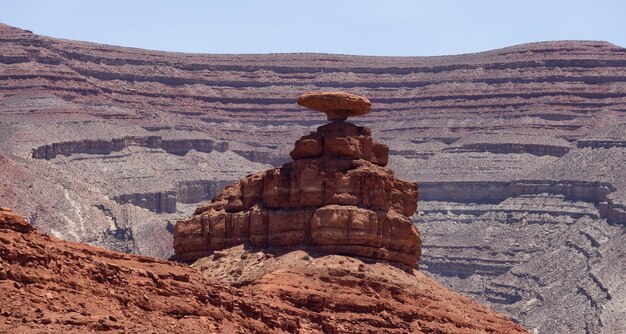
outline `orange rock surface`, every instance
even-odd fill
[[[63,241],[37,233],[24,219],[3,208],[0,212],[0,333],[80,333],[98,331],[121,333],[433,333],[525,333],[520,326],[469,299],[448,290],[420,272],[409,273],[385,263],[367,263],[357,259],[336,255],[319,255],[302,251],[284,252],[249,252],[240,247],[218,252],[196,264],[196,269],[179,264],[140,256],[119,253],[87,245]]]
[[[315,92],[302,94],[297,101],[298,104],[307,108],[325,113],[327,116],[328,120],[345,120],[349,117],[360,116],[369,113],[371,107],[371,103],[367,98],[357,95],[344,92]]]

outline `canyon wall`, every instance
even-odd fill
[[[121,151],[131,146],[137,146],[157,149],[161,149],[168,153],[178,155],[184,155],[193,149],[200,152],[210,152],[214,150],[221,152],[228,150],[228,143],[224,142],[218,142],[208,139],[163,139],[159,136],[137,137],[128,136],[121,138],[114,138],[110,140],[91,140],[87,139],[79,141],[75,141],[55,143],[38,147],[32,150],[32,157],[35,159],[44,159],[49,160],[53,159],[59,155],[68,156],[79,153],[107,155],[115,151]]]

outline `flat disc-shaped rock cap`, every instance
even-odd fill
[[[371,103],[367,98],[357,95],[344,92],[312,92],[303,94],[298,98],[297,102],[298,104],[307,108],[325,113],[327,116],[328,120],[345,120],[349,117],[360,116],[369,113],[371,107]]]

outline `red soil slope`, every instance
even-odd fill
[[[299,265],[288,264],[289,254],[274,257],[268,254],[261,257],[266,263],[272,259],[273,267],[264,264],[264,273],[235,287],[229,286],[190,267],[151,258],[118,253],[77,243],[66,242],[38,233],[24,219],[7,209],[0,209],[0,332],[16,333],[51,331],[60,332],[110,331],[119,332],[239,332],[243,333],[260,332],[391,333],[415,332],[436,333],[523,333],[521,327],[469,299],[452,292],[420,273],[408,273],[383,263],[365,264],[358,260],[339,256],[299,259]],[[216,260],[205,265],[225,271],[229,267]],[[259,252],[248,257],[248,262],[258,259]],[[236,254],[239,259],[246,258],[241,252]],[[232,266],[238,264],[235,260],[226,262]]]

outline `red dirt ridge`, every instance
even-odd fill
[[[216,274],[234,266],[249,273],[263,263],[263,273],[257,270],[256,277],[248,275],[248,282],[239,282],[239,287],[229,286],[215,278],[183,265],[141,256],[119,253],[78,243],[67,242],[41,234],[28,225],[27,221],[4,207],[0,212],[0,327],[2,333],[26,333],[53,332],[80,333],[92,331],[170,333],[322,333],[413,333],[525,333],[521,327],[471,300],[446,289],[431,279],[418,272],[411,274],[383,263],[367,264],[358,260],[334,255],[303,259],[299,253],[288,253],[278,256],[267,253],[238,253],[233,249],[219,259],[205,258],[204,268],[214,268]],[[293,265],[294,255],[299,260]]]

